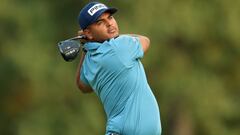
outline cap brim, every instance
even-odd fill
[[[109,12],[107,13],[113,14],[117,12],[119,10],[116,8],[112,7],[107,9],[103,12]]]

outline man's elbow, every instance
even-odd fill
[[[79,82],[77,82],[77,86],[79,90],[83,93],[89,93],[93,92],[92,88],[88,86],[86,86],[83,84]]]
[[[90,90],[81,88],[79,88],[81,92],[85,94],[92,93],[94,91]]]

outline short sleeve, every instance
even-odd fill
[[[115,40],[115,41],[117,52],[121,57],[122,59],[129,60],[127,59],[136,60],[142,58],[144,54],[140,41],[138,37],[128,36],[124,36],[126,35],[122,36],[121,36]]]
[[[130,53],[133,59],[138,59],[143,57],[144,53],[142,47],[142,46],[138,37],[131,37],[132,39],[130,40],[132,40],[130,45],[129,46]]]

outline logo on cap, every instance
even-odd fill
[[[102,9],[107,9],[107,7],[103,4],[95,4],[95,5],[91,7],[88,11],[88,13],[92,16],[97,12]]]

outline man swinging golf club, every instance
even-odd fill
[[[80,34],[86,36],[86,42],[84,45],[85,52],[83,52],[77,69],[76,80],[77,85],[80,90],[85,93],[95,92],[100,99],[104,107],[107,116],[106,135],[160,135],[161,131],[160,114],[157,102],[148,83],[143,66],[140,60],[148,49],[150,44],[150,40],[144,36],[132,34],[119,35],[119,31],[117,23],[113,16],[113,14],[117,12],[117,8],[111,8],[99,2],[90,2],[81,9],[78,19],[79,24],[81,29]]]

